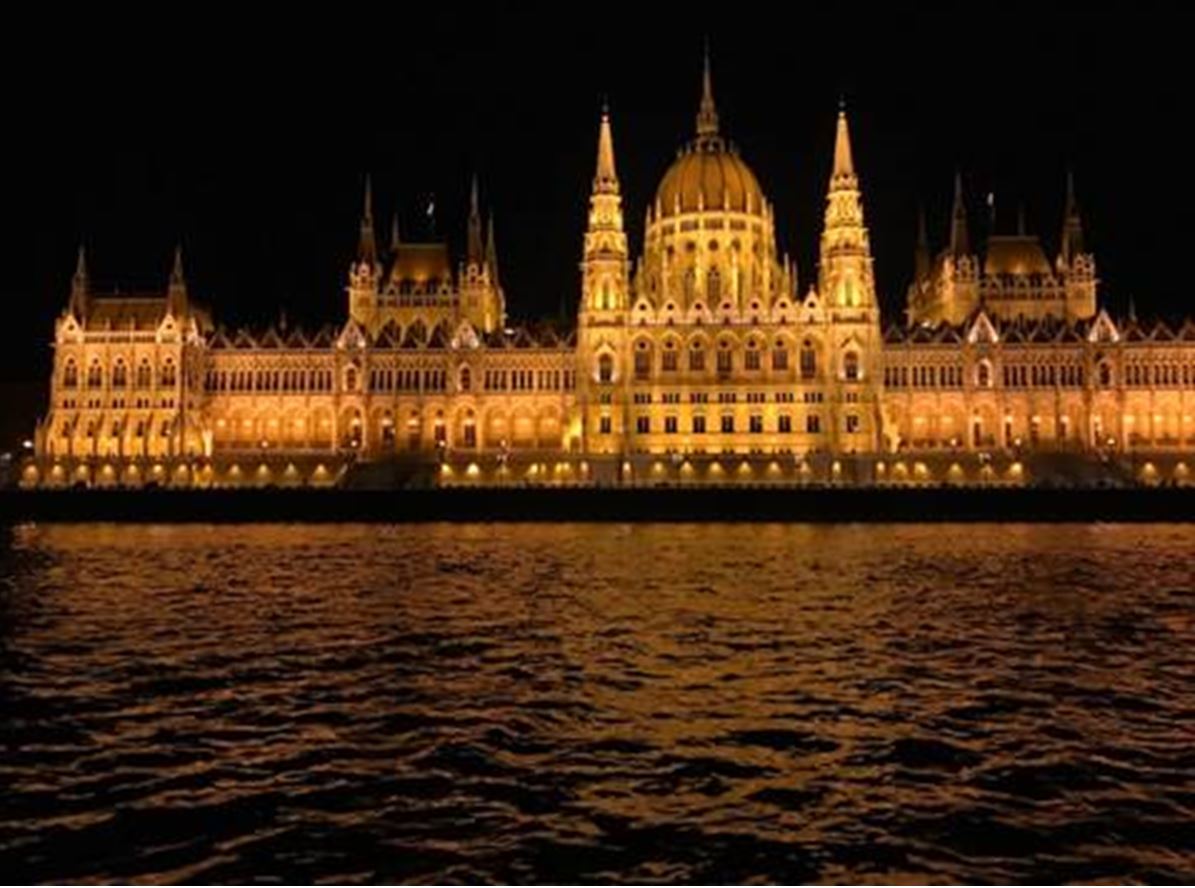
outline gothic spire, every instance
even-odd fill
[[[956,171],[954,183],[954,191],[950,235],[950,249],[952,256],[957,257],[970,254],[970,247],[968,234],[966,210],[963,198],[963,191],[961,173]]]
[[[176,245],[173,259],[173,263],[168,286],[168,302],[170,311],[175,315],[179,316],[185,313],[187,301],[187,289],[184,272],[181,242]]]
[[[479,207],[479,192],[477,175],[474,174],[471,187],[470,206],[467,237],[467,264],[480,266],[484,258],[484,250],[482,238],[482,225]]]
[[[372,208],[372,196],[371,177],[367,174],[365,179],[363,205],[363,213],[360,227],[358,251],[358,261],[372,266],[376,264],[377,258],[376,238]]]
[[[616,170],[612,133],[608,105],[603,104],[599,133],[597,161],[594,183],[594,192],[611,193],[618,193],[619,185]]]
[[[89,278],[84,245],[81,243],[78,248],[76,268],[72,278],[69,305],[69,310],[81,319],[86,312],[86,304],[89,292]]]
[[[924,206],[919,204],[917,218],[917,235],[915,253],[915,279],[919,281],[929,277],[931,263],[926,221]]]
[[[710,57],[708,39],[705,44],[702,89],[702,96],[696,120],[697,135],[699,139],[714,138],[718,136],[719,128],[719,120],[713,96]]]
[[[496,286],[499,284],[498,262],[494,229],[494,216],[491,210],[487,222],[487,233],[485,251],[485,260],[489,273],[491,282]]]
[[[833,179],[854,180],[855,176],[848,123],[845,108],[840,104],[837,125],[834,155]]]
[[[1082,225],[1079,208],[1075,195],[1073,172],[1068,169],[1066,180],[1066,199],[1060,252],[1064,261],[1069,264],[1075,256],[1083,253],[1084,249]]]

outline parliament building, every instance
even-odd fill
[[[474,184],[464,257],[455,262],[446,243],[378,242],[367,184],[358,250],[347,274],[347,318],[324,329],[225,330],[190,296],[179,251],[164,292],[134,297],[95,292],[81,250],[65,308],[56,322],[50,400],[21,479],[28,486],[314,486],[422,483],[445,485],[608,484],[1020,484],[1043,480],[1185,484],[1195,455],[1195,322],[1177,328],[1112,317],[1100,307],[1095,257],[1087,250],[1072,183],[1053,261],[1039,238],[1023,230],[974,242],[958,178],[947,245],[932,254],[923,221],[903,318],[882,319],[847,114],[838,112],[816,276],[803,282],[776,242],[776,209],[719,124],[707,58],[694,133],[664,175],[646,212],[645,241],[633,256],[626,232],[611,119],[602,112],[582,256],[576,329],[510,325],[491,220],[483,226]]]

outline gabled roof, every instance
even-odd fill
[[[335,333],[333,328],[329,325],[324,325],[311,336],[309,340],[310,346],[314,348],[321,348],[325,349],[333,347],[335,340]]]
[[[234,348],[254,349],[258,347],[255,339],[246,328],[241,328],[236,331],[233,337],[232,343]]]
[[[426,347],[433,349],[446,349],[450,347],[451,343],[451,337],[447,323],[442,321],[435,326],[427,340]]]

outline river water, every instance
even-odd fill
[[[0,868],[10,881],[944,881],[1193,880],[1195,868],[1195,528],[1171,526],[465,525],[21,526],[0,531]]]

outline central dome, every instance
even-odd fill
[[[656,208],[659,217],[705,210],[762,214],[763,194],[756,177],[734,148],[726,143],[719,134],[717,113],[713,99],[708,54],[706,55],[703,79],[703,93],[697,119],[697,137],[684,148],[662,178],[656,194]]]
[[[660,216],[666,216],[703,210],[722,210],[761,213],[763,199],[761,189],[754,174],[736,152],[724,145],[720,139],[700,140],[683,152],[666,172],[658,188],[656,198]]]

